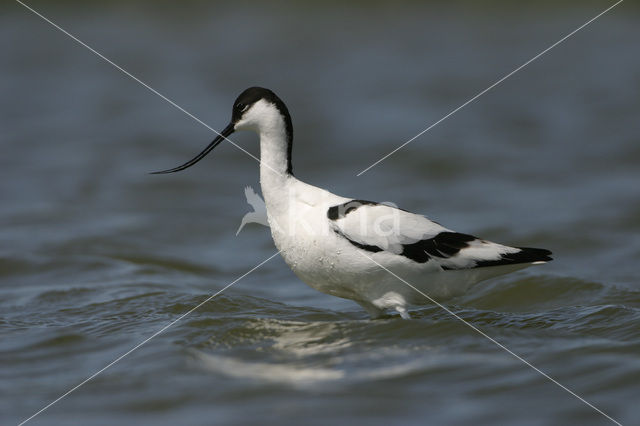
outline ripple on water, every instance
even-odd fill
[[[359,312],[339,313],[320,309],[292,306],[251,296],[225,295],[207,305],[184,324],[187,330],[178,341],[180,345],[190,348],[193,365],[215,375],[260,382],[301,386],[345,380],[350,383],[363,383],[380,379],[389,380],[412,376],[448,374],[458,377],[460,368],[480,363],[496,364],[490,374],[507,373],[513,366],[507,355],[439,307],[428,306],[413,310],[413,321],[404,321],[395,316],[373,321],[369,320]],[[568,298],[570,293],[578,294],[581,301],[593,300],[595,296],[611,290],[601,284],[573,279],[528,278],[493,288],[497,295],[488,292],[449,307],[465,320],[518,351],[519,344],[530,345],[532,341],[538,341],[552,352],[565,353],[567,358],[580,357],[570,351],[579,346],[584,354],[603,350],[626,351],[626,341],[638,337],[639,310],[622,305],[582,305],[557,307],[558,298]],[[169,310],[174,313],[182,312],[202,298],[172,304]],[[533,297],[534,308],[521,310],[528,297]]]

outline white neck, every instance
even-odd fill
[[[253,104],[243,115],[241,119],[235,124],[235,130],[249,129],[255,131],[260,136],[261,172],[261,178],[267,171],[277,175],[285,175],[290,174],[288,153],[289,141],[289,136],[287,132],[287,123],[284,116],[275,104],[262,99]]]
[[[236,125],[236,130],[249,129],[256,131],[260,138],[260,181],[263,194],[268,210],[279,210],[287,202],[283,202],[287,197],[288,183],[294,179],[289,170],[289,136],[287,132],[287,124],[283,115],[275,104],[262,99],[251,106]]]
[[[287,183],[294,177],[288,173],[288,142],[284,124],[270,128],[260,130],[260,182],[262,191],[268,210],[274,212],[286,207],[283,202],[288,198],[287,190],[288,192]]]
[[[289,163],[288,152],[288,138],[286,132],[284,123],[278,123],[278,125],[259,129],[260,147],[260,161],[261,159],[260,170],[261,178],[272,174],[279,177],[284,177],[289,174],[288,167]],[[281,118],[279,121],[283,121]]]

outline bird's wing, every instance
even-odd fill
[[[549,251],[544,249],[514,248],[479,239],[471,235],[455,232],[440,225],[423,216],[408,212],[388,205],[362,200],[352,200],[348,202],[330,207],[326,213],[334,231],[355,246],[374,253],[383,251],[408,258],[418,263],[435,262],[445,269],[461,269],[519,263],[530,263],[551,260]]]

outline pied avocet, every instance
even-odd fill
[[[231,121],[209,145],[193,159],[178,167],[156,173],[171,173],[186,169],[202,159],[222,141],[236,130],[253,130],[260,136],[260,180],[273,240],[287,264],[300,279],[321,292],[356,301],[374,318],[382,315],[385,309],[395,309],[404,318],[409,318],[406,305],[430,303],[426,295],[436,300],[462,294],[479,281],[552,260],[550,251],[537,248],[518,248],[502,245],[450,230],[422,216],[386,204],[338,196],[320,188],[302,182],[293,176],[291,158],[293,138],[291,117],[283,101],[267,88],[253,87],[243,91],[233,104]]]

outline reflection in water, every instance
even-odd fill
[[[202,353],[204,352],[194,351],[193,353],[199,361],[203,367],[213,372],[230,377],[291,384],[311,384],[323,381],[340,379],[344,377],[345,372],[341,370],[316,367],[302,367],[289,362],[280,364],[272,363],[246,361],[239,359]]]

